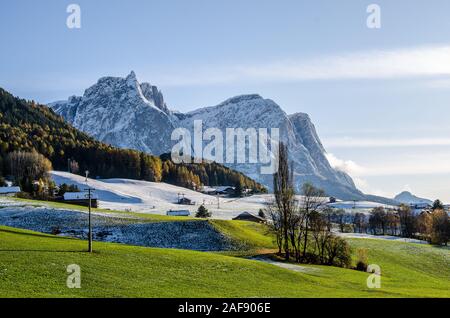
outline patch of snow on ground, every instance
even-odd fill
[[[95,241],[101,241],[112,242],[151,247],[187,249],[205,251],[213,251],[234,250],[238,247],[206,221],[168,222],[144,222],[134,219],[92,213],[93,237]],[[42,206],[12,206],[0,208],[0,224],[6,226],[65,236],[87,239],[88,233],[88,218],[86,212],[50,208]]]
[[[428,244],[428,242],[420,240],[393,236],[383,235],[385,236],[378,235],[374,235],[362,233],[344,233],[336,232],[335,234],[342,237],[347,238],[355,238],[376,239],[393,241],[404,242],[413,243],[424,244]]]
[[[261,209],[264,209],[272,196],[267,194],[263,195],[257,195],[241,198],[227,198],[208,195],[185,188],[165,183],[159,183],[127,179],[92,179],[88,178],[88,185],[96,189],[95,192],[99,199],[99,207],[114,210],[138,212],[165,215],[168,210],[189,210],[193,216],[200,205],[205,203],[205,207],[212,213],[212,217],[218,219],[231,219],[245,211],[256,213]],[[84,177],[66,172],[54,171],[50,174],[57,185],[64,183],[77,185],[80,190],[86,189],[87,185]],[[180,205],[176,203],[180,194],[184,194],[185,197],[195,202],[195,205]]]

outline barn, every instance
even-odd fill
[[[86,192],[65,192],[63,198],[63,202],[76,205],[85,206],[89,206],[89,200],[88,193]],[[91,207],[97,208],[98,206],[98,198],[95,194],[91,194]]]
[[[234,218],[232,219],[234,220],[238,220],[249,221],[259,223],[266,223],[266,220],[263,218],[259,216],[249,212],[244,211],[246,212],[243,212]]]

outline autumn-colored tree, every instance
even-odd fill
[[[448,214],[443,210],[434,210],[431,215],[431,222],[430,239],[432,244],[439,245],[445,245],[447,246],[450,239],[450,220]]]

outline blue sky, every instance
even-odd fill
[[[450,201],[450,18],[450,4],[447,0],[419,1],[406,0],[386,1],[275,1],[253,0],[201,1],[197,0],[63,1],[50,0],[32,1],[15,0],[0,4],[0,35],[2,46],[0,53],[0,85],[17,95],[45,103],[81,94],[100,77],[108,75],[123,76],[134,70],[141,81],[147,81],[161,88],[170,107],[183,111],[216,104],[234,95],[256,93],[276,101],[287,113],[308,112],[312,118],[334,165],[349,172],[363,191],[389,196],[406,189],[423,196]],[[66,8],[71,2],[81,6],[81,29],[67,29],[66,24]],[[381,7],[381,29],[368,29],[366,8],[373,2]]]

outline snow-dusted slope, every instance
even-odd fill
[[[203,108],[186,114],[171,112],[167,107],[161,94],[156,87],[146,83],[139,84],[135,75],[133,71],[126,78],[106,77],[102,78],[94,85],[86,90],[83,97],[72,97],[67,101],[50,104],[52,108],[77,128],[100,140],[119,147],[137,149],[157,155],[171,151],[173,143],[170,138],[173,130],[178,127],[191,128],[194,120],[202,120],[204,129],[211,127],[220,128],[224,133],[226,128],[280,128],[281,140],[288,145],[290,157],[294,164],[297,189],[307,180],[325,189],[328,195],[351,200],[363,200],[364,196],[356,187],[349,176],[332,168],[325,156],[325,150],[308,115],[301,113],[288,115],[273,101],[257,95],[246,95],[234,97],[216,106]],[[271,175],[261,175],[259,164],[225,164],[261,182],[270,188],[272,184]]]
[[[137,149],[154,154],[161,154],[171,148],[170,135],[174,127],[171,119],[172,117],[163,99],[162,95],[155,86],[145,83],[141,84],[137,81],[135,73],[131,72],[126,78],[106,77],[99,79],[97,83],[86,90],[82,97],[71,96],[68,101],[53,103],[49,105],[75,127],[89,134],[99,140],[120,147]]]
[[[193,215],[200,205],[204,203],[207,208],[212,212],[214,218],[223,219],[230,219],[245,211],[257,213],[261,207],[263,209],[270,198],[269,194],[237,199],[233,198],[221,198],[217,207],[218,197],[203,194],[189,189],[164,183],[158,183],[125,179],[107,179],[97,180],[88,178],[87,185],[84,177],[66,172],[56,171],[52,171],[51,175],[57,186],[63,183],[77,185],[80,190],[86,189],[88,185],[95,189],[95,193],[99,199],[100,207],[110,209],[117,210],[139,212],[164,215],[169,210],[190,210]],[[182,205],[176,204],[179,194],[184,194],[185,197],[195,201],[195,205]]]
[[[217,197],[203,194],[189,189],[164,183],[158,183],[125,179],[104,179],[98,180],[88,178],[87,185],[85,177],[66,172],[56,171],[52,171],[51,176],[55,183],[59,185],[64,183],[68,184],[77,185],[80,190],[86,189],[88,186],[95,189],[95,194],[99,200],[100,207],[113,210],[128,211],[164,215],[169,210],[189,210],[193,216],[200,205],[204,203],[208,210],[212,212],[212,217],[218,219],[230,219],[245,211],[251,212],[257,214],[260,209],[265,209],[273,200],[273,195],[268,194],[264,195],[257,195],[241,198],[219,198],[219,203]],[[372,208],[380,206],[391,208],[390,206],[368,201],[339,201],[335,203],[328,203],[327,205],[334,208],[346,210],[348,212],[369,212]],[[193,205],[182,205],[176,204],[178,197],[182,194],[196,203]],[[303,196],[296,196],[299,202],[303,201]],[[329,197],[323,197],[324,203],[329,201]]]

